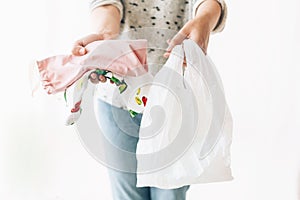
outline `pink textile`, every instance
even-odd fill
[[[121,76],[140,76],[148,71],[147,60],[147,40],[103,40],[101,41],[96,41],[86,46],[87,54],[83,56],[65,55],[61,55],[53,56],[37,62],[38,67],[43,87],[47,92],[49,94],[53,94],[64,91],[75,82],[79,79],[87,72],[98,68],[110,71]]]

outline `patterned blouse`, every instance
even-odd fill
[[[121,17],[120,29],[121,28],[119,39],[148,39],[148,48],[147,57],[149,70],[152,75],[156,74],[166,61],[167,60],[163,56],[168,45],[166,41],[174,36],[183,26],[187,21],[195,17],[197,7],[205,0],[153,0],[149,1],[141,0],[90,0],[90,9],[91,11],[97,7],[105,5],[113,5],[119,10]],[[96,96],[101,99],[117,107],[120,107],[126,109],[125,103],[121,99],[118,93],[115,91],[119,90],[109,82],[97,84]],[[224,0],[218,0],[222,9],[221,15],[217,24],[212,33],[220,32],[224,28],[227,15],[227,7]]]

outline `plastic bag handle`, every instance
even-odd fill
[[[168,59],[165,64],[166,67],[169,67],[176,71],[177,73],[182,74],[183,74],[183,67],[182,69],[185,54],[184,51],[183,44],[179,44],[181,45],[176,45],[172,50]],[[175,68],[174,66],[175,63]]]

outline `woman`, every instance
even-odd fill
[[[142,0],[129,1],[125,0],[94,0],[90,2],[92,26],[94,30],[93,33],[82,38],[75,42],[72,53],[79,56],[87,53],[85,46],[94,41],[120,38],[133,39],[147,39],[149,44],[148,55],[148,62],[150,71],[154,76],[165,61],[174,46],[181,43],[185,38],[189,38],[195,41],[206,54],[210,33],[222,31],[224,27],[227,13],[226,5],[223,0],[200,0],[196,1],[170,0],[154,0],[150,2]],[[102,80],[103,83],[97,84],[97,98],[95,102],[98,123],[109,142],[116,146],[121,150],[129,152],[135,153],[138,140],[139,125],[143,114],[139,114],[132,118],[126,108],[119,96],[114,94],[115,86]],[[134,170],[128,171],[108,168],[113,196],[114,200],[185,200],[189,185],[174,189],[163,189],[152,187],[136,187],[136,160],[129,160],[112,154],[108,156],[116,157],[120,165],[124,165]]]

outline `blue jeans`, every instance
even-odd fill
[[[120,149],[128,152],[132,152],[135,156],[139,130],[142,114],[139,114],[132,118],[127,110],[113,106],[99,99],[96,99],[95,104],[95,111],[98,123],[104,135],[108,141]],[[108,168],[108,172],[110,180],[114,200],[186,200],[186,193],[189,188],[189,185],[174,189],[162,189],[154,187],[136,187],[137,178],[136,173],[120,171],[112,168]],[[106,156],[115,156],[120,164],[127,163],[126,166],[135,171],[137,162],[136,159],[131,159],[113,154],[112,154]]]

